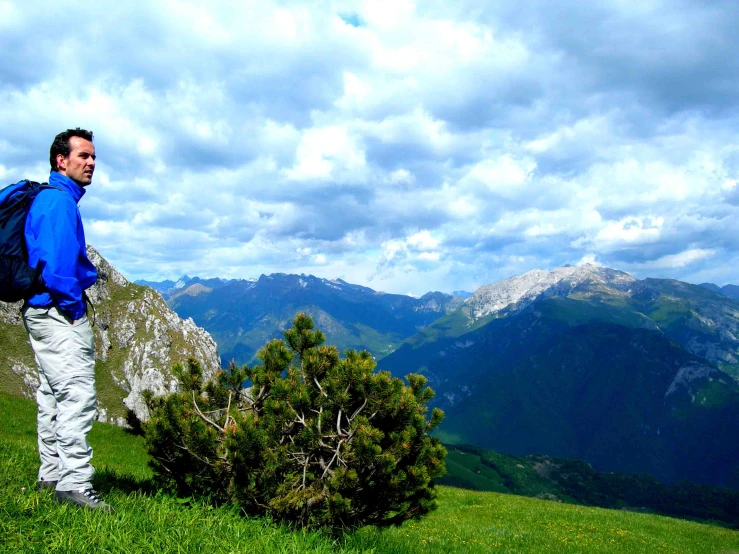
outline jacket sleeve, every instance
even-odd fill
[[[68,194],[54,191],[43,191],[36,198],[28,215],[26,226],[29,253],[33,248],[35,256],[43,266],[41,275],[48,290],[57,307],[68,317],[73,320],[79,319],[87,312],[76,270],[81,247],[79,243],[77,230],[79,222],[78,208],[75,202]]]

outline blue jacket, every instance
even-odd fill
[[[29,211],[25,227],[25,235],[28,251],[28,262],[31,267],[42,267],[42,278],[48,291],[34,295],[28,300],[28,304],[34,307],[46,307],[54,305],[73,321],[79,319],[86,313],[86,307],[82,292],[97,281],[97,270],[87,257],[84,230],[77,204],[85,193],[85,189],[67,177],[53,170],[49,179],[49,184],[62,190],[44,190],[37,195]]]

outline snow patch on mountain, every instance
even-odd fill
[[[185,287],[191,280],[189,276],[185,275],[183,275],[175,284],[173,288],[176,289],[181,289]]]

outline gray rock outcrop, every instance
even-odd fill
[[[142,399],[142,392],[148,389],[158,396],[177,390],[177,382],[172,373],[173,364],[186,362],[189,357],[197,358],[203,369],[203,378],[208,379],[215,375],[220,366],[216,343],[209,334],[190,319],[183,320],[169,308],[160,294],[152,289],[130,283],[93,248],[88,246],[88,256],[98,270],[98,282],[87,291],[93,307],[88,313],[93,324],[96,348],[96,372],[99,408],[98,419],[124,426],[126,409],[132,410],[140,419],[145,420],[148,414]],[[33,396],[38,383],[30,345],[21,343],[23,336],[18,327],[23,325],[20,315],[20,303],[10,304],[0,303],[0,323],[14,339],[15,345],[0,345],[0,377],[4,372],[16,385],[14,390],[8,392]]]
[[[585,264],[579,267],[569,266],[557,268],[551,271],[535,269],[524,274],[493,284],[481,287],[470,297],[464,303],[465,310],[472,319],[476,320],[512,307],[522,309],[539,298],[555,296],[566,297],[576,288],[585,283],[590,285],[597,284],[608,287],[613,292],[622,290],[637,280],[624,272],[589,264]]]

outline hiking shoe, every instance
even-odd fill
[[[112,507],[104,502],[102,500],[92,488],[73,491],[56,491],[53,498],[60,503],[72,503],[84,508],[93,509],[98,509],[110,512],[114,511]]]
[[[48,490],[52,490],[52,491],[56,489],[57,481],[51,481],[39,480],[41,481],[37,481],[37,483],[36,487],[38,491]]]

